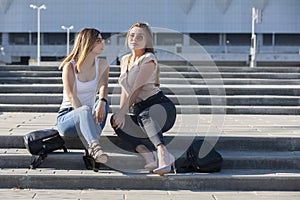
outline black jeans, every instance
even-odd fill
[[[176,108],[173,102],[168,98],[161,92],[157,93],[159,94],[154,95],[143,101],[133,106],[134,113],[125,115],[125,124],[123,128],[115,129],[116,134],[123,140],[126,141],[134,150],[139,145],[144,144],[143,141],[145,139],[149,139],[155,148],[160,144],[165,144],[164,138],[162,133],[166,132],[172,128],[175,122],[176,118]],[[110,121],[113,122],[113,115]]]

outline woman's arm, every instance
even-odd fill
[[[99,62],[99,72],[101,75],[98,85],[99,91],[99,102],[95,110],[95,114],[96,122],[100,123],[104,120],[106,113],[106,106],[108,98],[108,87],[109,69],[109,65],[107,61],[103,59],[102,58]],[[101,69],[104,69],[103,73],[102,71],[101,73]]]
[[[127,95],[125,91],[124,92],[123,88],[121,88],[120,104],[120,108],[123,106],[126,101],[128,96]],[[126,72],[123,71],[125,71],[124,67],[128,65],[124,65],[124,62],[127,62],[125,58],[123,58],[120,63],[120,68],[121,74]]]
[[[126,96],[125,90],[124,92],[122,88],[120,99],[120,108],[123,106],[127,99],[127,94]]]
[[[125,121],[124,118],[125,114],[129,111],[129,109],[135,102],[143,86],[146,84],[153,73],[155,69],[155,63],[152,61],[149,62],[144,64],[140,66],[140,70],[137,75],[134,85],[132,89],[133,92],[130,94],[128,94],[128,96],[125,100],[121,107],[119,112],[116,114],[114,118],[115,122],[115,126],[117,126],[117,128],[123,127]]]
[[[73,65],[70,63],[66,63],[66,64],[63,68],[62,76],[63,82],[63,86],[65,90],[70,102],[71,102],[72,106],[74,109],[79,107],[82,106],[82,105],[77,95],[77,92],[75,84],[75,77]]]
[[[102,66],[100,67],[99,68],[99,72],[101,75],[100,79],[99,80],[99,87],[98,85],[99,91],[99,99],[103,98],[107,99],[108,95],[108,86],[109,72],[110,68],[108,62],[106,60],[102,59],[99,62],[99,66]],[[102,72],[101,73],[101,68],[105,70]]]

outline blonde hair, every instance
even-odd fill
[[[100,32],[99,30],[92,28],[84,28],[77,34],[73,49],[72,50],[70,54],[63,60],[58,69],[62,69],[66,63],[71,62],[73,59],[76,63],[76,71],[80,73],[81,67],[81,66],[88,53],[89,53],[93,50],[94,44],[95,43]]]
[[[126,45],[128,45],[128,39],[130,32],[130,30],[134,28],[134,27],[143,28],[145,30],[146,38],[146,43],[145,52],[150,52],[154,54],[155,53],[154,51],[153,38],[153,34],[151,30],[151,29],[148,24],[140,22],[138,22],[131,26],[127,33],[126,40]]]

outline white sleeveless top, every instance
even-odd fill
[[[132,90],[137,76],[141,66],[142,65],[148,62],[153,61],[155,64],[155,68],[154,72],[150,75],[150,77],[148,81],[143,87],[139,93],[137,99],[135,103],[140,102],[138,101],[144,100],[160,91],[159,87],[155,86],[155,84],[159,83],[159,68],[156,57],[153,53],[148,52],[136,60],[129,71],[126,71],[130,54],[124,56],[121,61],[121,74],[119,78],[119,83],[127,95],[132,94]]]
[[[75,84],[76,84],[74,89],[78,90],[77,91],[77,95],[82,105],[86,105],[92,108],[95,102],[98,91],[99,90],[98,85],[100,77],[99,70],[99,61],[96,57],[95,61],[96,73],[95,79],[86,82],[82,82],[78,80],[78,73],[75,73]],[[70,101],[64,88],[63,95],[63,100],[60,109],[69,108],[67,107],[72,107],[72,105]],[[76,64],[75,61],[71,61],[72,65],[73,64],[74,70],[75,72],[75,68]]]

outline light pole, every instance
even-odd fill
[[[69,40],[70,30],[71,30],[75,27],[72,25],[68,27],[64,26],[62,26],[60,27],[64,30],[67,30],[67,55],[69,55]]]
[[[2,56],[6,56],[5,55],[4,47],[2,47],[0,48],[1,54]],[[300,54],[300,51],[299,52]]]
[[[252,30],[251,39],[250,56],[250,67],[255,67],[256,65],[256,44],[257,46],[256,40],[255,27],[255,23],[258,23],[258,9],[257,9],[253,7],[252,10]]]
[[[39,67],[40,63],[40,10],[42,9],[46,9],[46,6],[44,4],[38,7],[38,6],[31,4],[30,3],[30,8],[35,9],[37,9],[37,64]]]

